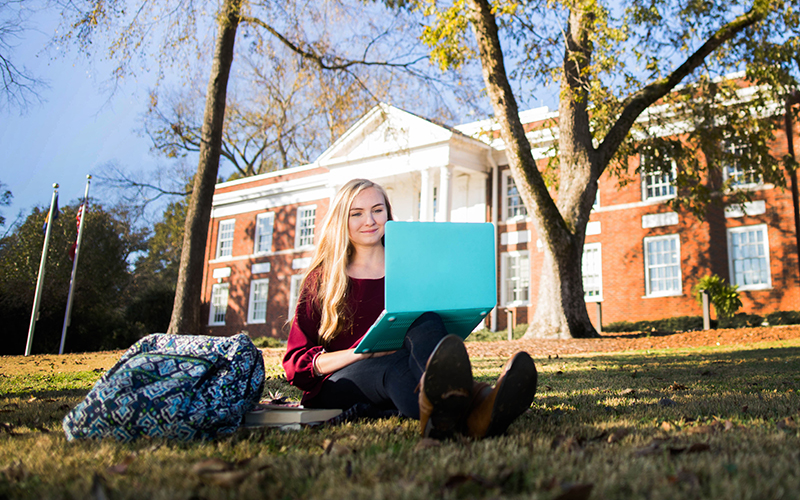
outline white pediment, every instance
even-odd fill
[[[319,165],[333,168],[337,166],[379,157],[406,155],[413,151],[449,141],[453,135],[452,131],[425,119],[381,102],[371,110],[346,132],[316,160]]]

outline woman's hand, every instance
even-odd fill
[[[340,351],[328,352],[323,352],[315,357],[313,364],[315,373],[320,376],[329,374],[339,370],[349,365],[358,361],[375,357],[379,357],[391,354],[397,351],[391,351],[367,353],[355,353],[355,349],[349,349]]]
[[[363,355],[368,357],[369,358],[386,356],[394,353],[398,351],[395,350],[393,351],[389,351],[375,352],[364,354]]]

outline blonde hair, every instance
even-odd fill
[[[317,304],[321,311],[321,318],[319,336],[322,345],[326,346],[352,323],[352,318],[347,318],[346,295],[349,284],[347,269],[352,260],[354,249],[349,236],[349,214],[353,200],[363,191],[370,188],[376,188],[383,196],[387,212],[387,220],[393,220],[392,211],[386,191],[379,185],[366,179],[353,179],[344,185],[335,196],[331,207],[322,224],[321,234],[311,263],[303,279],[303,289],[310,275],[317,281],[312,284],[317,291],[316,296]]]

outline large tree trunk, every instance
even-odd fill
[[[596,337],[597,333],[589,320],[583,296],[581,261],[584,233],[597,183],[588,182],[592,172],[590,160],[591,137],[581,145],[568,148],[561,153],[562,170],[558,206],[553,201],[535,162],[519,116],[517,105],[507,78],[495,20],[490,3],[486,0],[470,0],[471,22],[478,44],[484,78],[506,148],[509,165],[538,235],[545,247],[545,260],[540,279],[539,299],[533,320],[526,335],[549,338]],[[588,135],[588,117],[584,106],[570,111],[569,123],[586,123]],[[565,160],[570,167],[564,172]]]
[[[526,337],[549,338],[589,338],[599,336],[589,319],[585,304],[582,277],[582,252],[586,227],[597,188],[598,168],[596,168],[597,155],[593,146],[587,104],[589,100],[588,82],[584,81],[584,70],[590,62],[592,50],[588,35],[593,16],[576,4],[570,12],[566,34],[566,46],[562,76],[559,109],[559,153],[560,173],[557,206],[570,230],[567,244],[556,248],[546,245],[544,261],[539,279],[539,290],[536,311],[527,331]]]
[[[201,329],[201,300],[203,269],[213,195],[219,167],[228,80],[233,60],[235,39],[240,17],[241,0],[226,0],[218,16],[218,29],[212,66],[207,92],[203,124],[201,134],[200,159],[186,218],[184,238],[174,304],[168,334],[198,334]]]

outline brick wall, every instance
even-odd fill
[[[304,273],[305,269],[293,269],[292,264],[295,259],[311,257],[313,250],[295,251],[294,247],[297,210],[298,206],[316,205],[316,236],[329,205],[328,198],[306,203],[288,205],[269,210],[265,210],[212,219],[207,253],[212,256],[216,249],[220,221],[235,219],[233,257],[225,259],[211,259],[206,265],[203,298],[204,307],[202,320],[206,326],[206,333],[210,335],[227,336],[246,331],[253,337],[268,336],[285,339],[288,334],[289,293],[292,275]],[[250,282],[255,279],[269,279],[266,323],[248,323],[248,310],[250,299]],[[259,214],[274,211],[272,254],[253,256],[256,219]],[[218,282],[229,283],[229,297],[225,325],[209,326],[210,303],[213,285]],[[251,273],[252,264],[270,263],[270,272],[255,275]],[[214,269],[231,268],[230,277],[217,280],[212,277]]]

